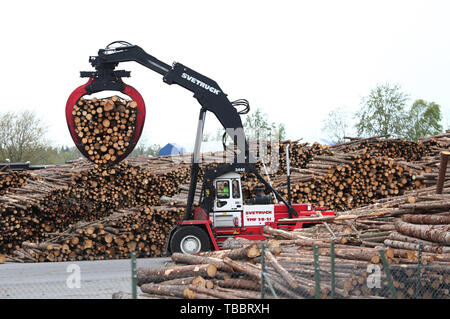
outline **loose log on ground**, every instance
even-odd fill
[[[271,252],[267,252],[266,255],[268,260],[286,282],[294,289],[298,287],[298,284],[294,278],[284,269],[282,265],[280,265],[273,254]]]
[[[215,289],[210,289],[199,287],[194,285],[190,285],[188,288],[192,291],[194,292],[212,296],[212,297],[224,299],[241,299],[241,298],[226,292],[217,290]]]
[[[446,244],[450,244],[450,232],[435,225],[417,225],[408,223],[398,220],[395,224],[395,229],[399,232],[403,234],[415,237],[434,242],[437,242]]]
[[[232,271],[232,268],[224,263],[220,258],[217,258],[205,256],[192,255],[179,253],[174,253],[170,256],[172,260],[178,263],[182,263],[194,265],[199,264],[211,264],[216,266],[218,270],[228,271]]]
[[[230,279],[218,280],[216,282],[219,287],[228,288],[232,288],[245,289],[259,291],[260,289],[260,283],[256,281],[237,278],[228,278]]]
[[[199,276],[211,278],[214,277],[217,271],[217,267],[213,265],[209,264],[199,265],[175,266],[166,268],[165,267],[155,268],[138,268],[137,273],[137,281],[138,287],[146,283],[157,283],[168,280],[179,278],[195,276]]]
[[[198,253],[199,256],[203,256],[208,257],[223,258],[227,257],[231,259],[240,259],[253,258],[259,256],[260,256],[261,252],[257,244],[253,244],[248,246],[236,249],[231,249],[218,251],[208,252],[202,252]]]
[[[184,291],[187,287],[184,285],[162,285],[151,283],[145,283],[147,284],[142,284],[140,287],[141,291],[145,293],[169,296],[183,298],[184,296]]]
[[[404,222],[415,224],[450,224],[450,215],[410,215],[406,214],[401,217]]]

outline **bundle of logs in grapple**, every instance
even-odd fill
[[[79,137],[84,148],[93,162],[102,165],[107,165],[115,162],[118,156],[122,156],[129,146],[135,130],[135,126],[137,114],[137,104],[135,101],[122,99],[117,96],[101,99],[94,98],[90,100],[81,98],[74,107],[72,113],[75,126],[75,132]]]

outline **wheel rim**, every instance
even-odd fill
[[[190,235],[183,238],[180,244],[181,251],[186,254],[193,254],[199,252],[201,249],[201,244],[200,239],[192,235]]]

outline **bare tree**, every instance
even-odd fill
[[[31,160],[34,155],[46,147],[45,138],[46,128],[41,119],[38,118],[34,112],[28,111],[23,111],[19,112],[8,112],[0,115],[0,160],[4,161],[9,158],[11,162],[18,162],[27,160]]]
[[[323,122],[323,131],[326,133],[333,143],[340,143],[344,141],[344,137],[349,134],[350,128],[350,114],[343,108],[335,108],[329,112],[327,117]]]

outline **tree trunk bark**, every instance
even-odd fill
[[[268,252],[267,251],[266,255],[269,261],[286,282],[294,289],[298,287],[298,283],[297,283],[295,278],[284,268],[280,264],[273,255],[272,253]]]
[[[417,225],[408,223],[398,220],[395,224],[395,228],[398,232],[408,236],[419,238],[429,241],[447,244],[450,244],[450,232],[436,226],[436,225],[432,226],[426,225]]]
[[[198,265],[176,266],[164,268],[138,268],[137,273],[137,281],[138,287],[146,283],[157,283],[168,280],[186,277],[196,276],[209,277],[211,278],[214,277],[217,271],[217,267],[211,264],[207,264],[203,265]]]

